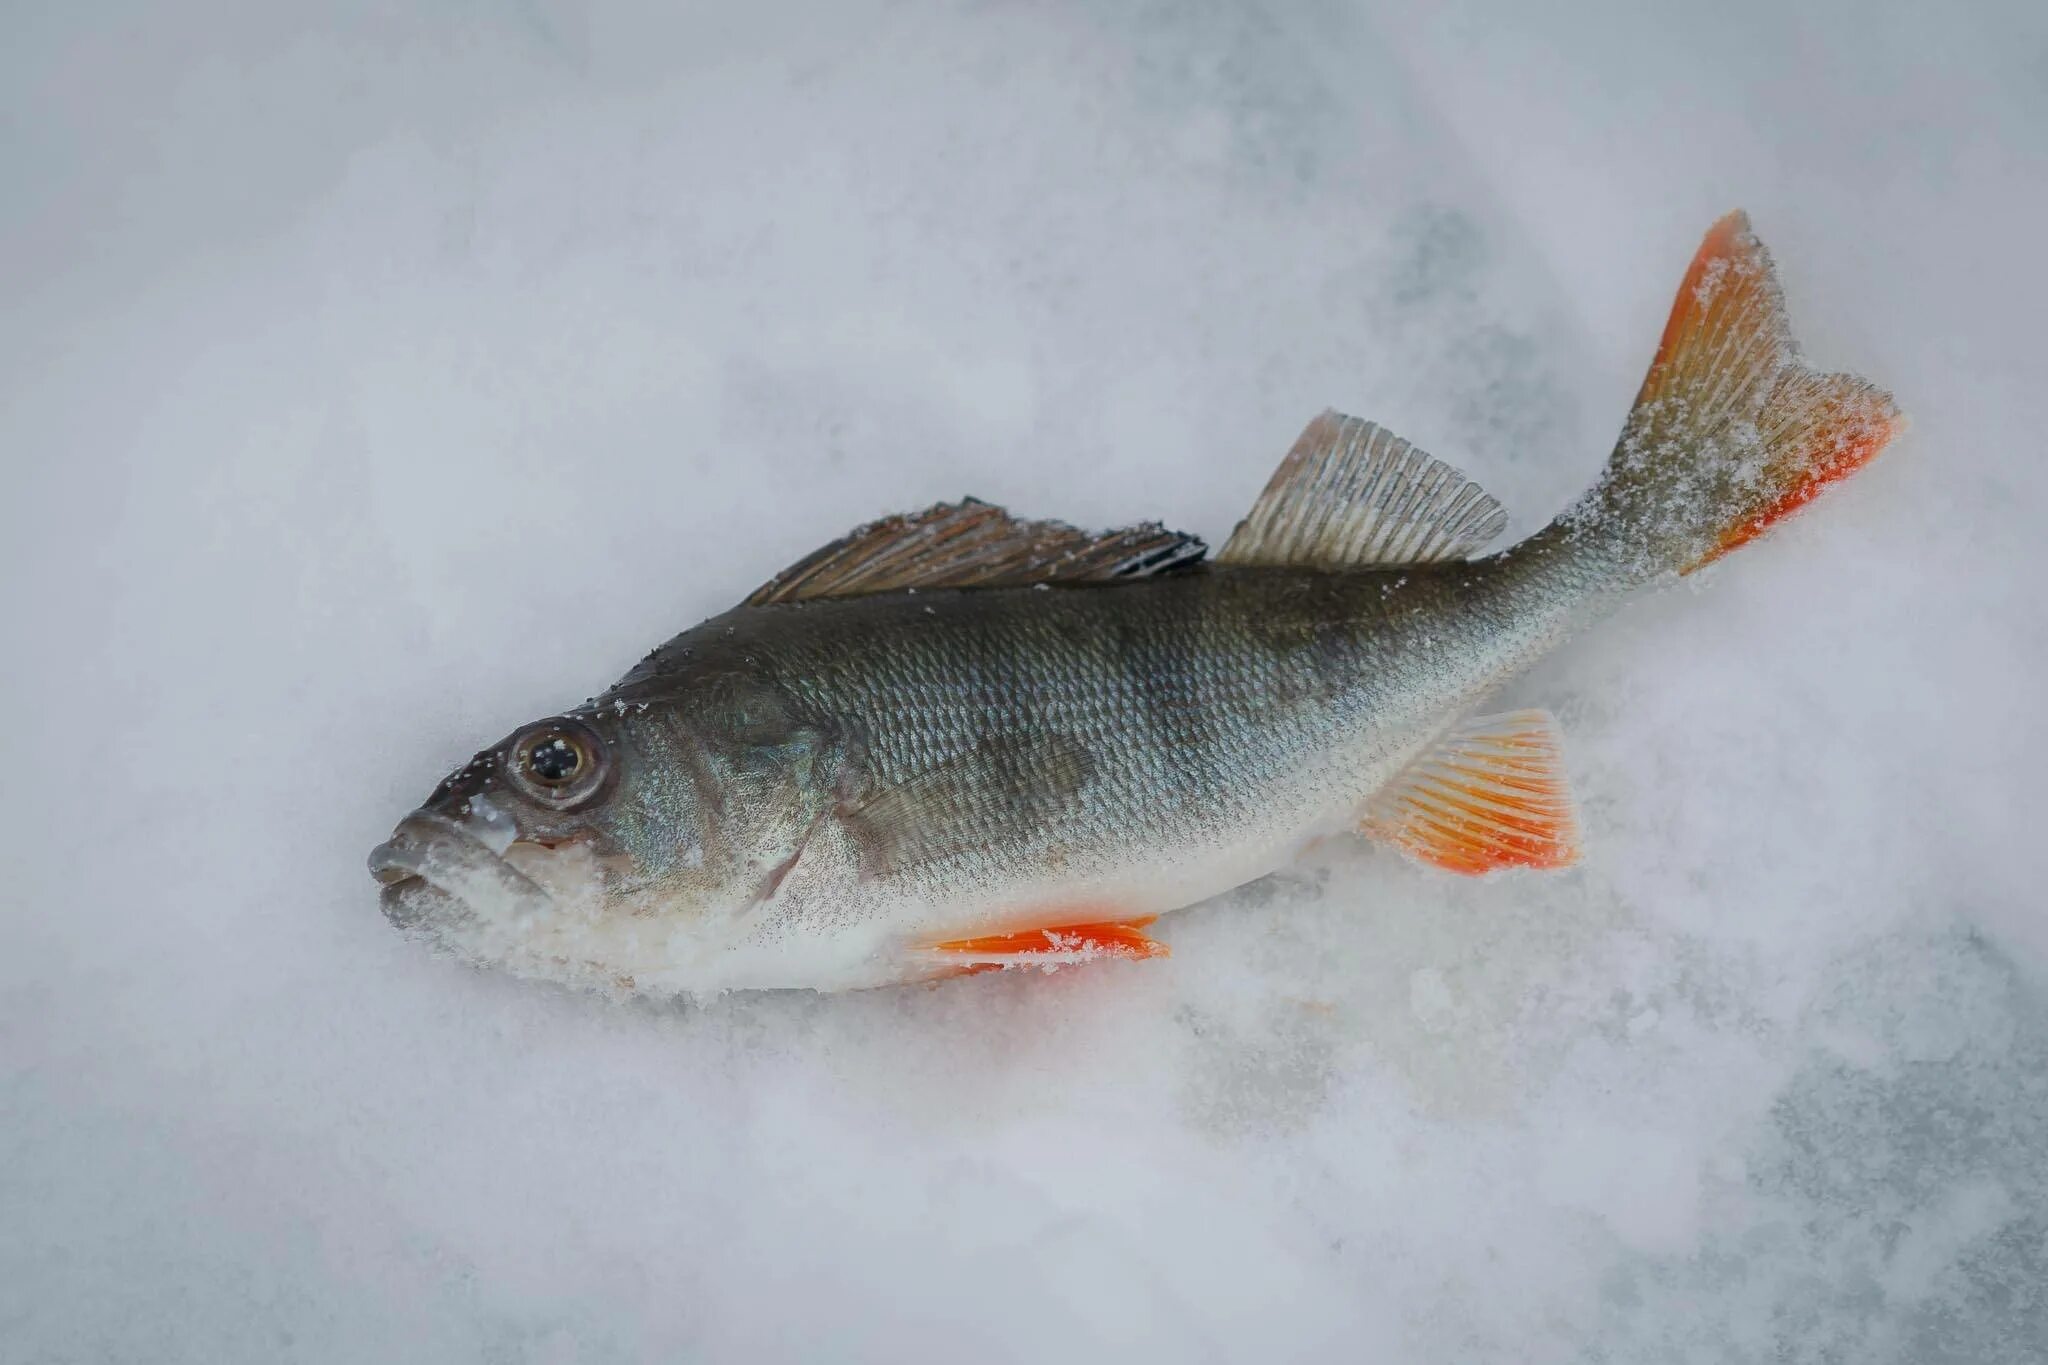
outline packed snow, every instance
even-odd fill
[[[1649,6],[844,3],[441,7],[317,2],[19,8],[0,54],[0,447],[9,465],[0,977],[0,1357],[10,1361],[1108,1360],[2021,1362],[2048,1359],[2048,922],[2040,876],[2044,339],[2048,21],[2038,6]],[[1558,713],[1588,850],[1572,872],[1461,880],[1351,845],[1161,924],[1172,958],[881,992],[630,1005],[479,973],[406,942],[381,919],[364,854],[476,745],[600,690],[647,650],[857,521],[967,493],[1090,526],[1156,518],[1221,540],[1305,421],[1327,405],[1375,419],[1471,474],[1530,531],[1577,495],[1604,460],[1699,233],[1739,203],[1776,254],[1808,360],[1892,387],[1915,426],[1795,524],[1555,654],[1500,701]]]

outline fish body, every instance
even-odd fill
[[[991,814],[936,845],[859,873],[865,831],[856,816],[833,856],[814,844],[735,947],[759,946],[766,958],[734,984],[783,971],[788,953],[831,932],[832,952],[886,974],[922,967],[914,947],[1056,922],[1114,922],[1166,913],[1265,874],[1314,839],[1350,828],[1370,797],[1446,723],[1565,632],[1584,589],[1505,556],[1489,563],[1344,574],[1225,567],[1101,587],[905,591],[816,607],[801,603],[743,607],[680,637],[596,706],[663,711],[723,680],[744,679],[804,723],[841,730],[858,755],[860,790],[900,791],[946,755],[989,755],[898,814],[919,829],[956,826],[963,787]],[[1086,766],[1039,785],[1070,754]]]
[[[1550,527],[1507,551],[1478,554],[1506,518],[1475,484],[1381,428],[1330,412],[1312,423],[1221,555],[1209,562],[1194,539],[1148,525],[1094,537],[966,501],[864,527],[775,578],[744,604],[667,642],[601,697],[509,736],[452,777],[371,856],[393,921],[475,960],[529,975],[655,993],[791,986],[839,989],[1164,951],[1143,929],[1155,918],[1285,866],[1310,841],[1357,829],[1456,872],[1566,865],[1578,848],[1553,725],[1539,713],[1468,719],[1488,693],[1640,586],[1694,568],[1757,533],[1880,449],[1897,423],[1889,398],[1857,380],[1805,370],[1791,349],[1767,256],[1734,216],[1701,247],[1624,437],[1600,484]]]

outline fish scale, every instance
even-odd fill
[[[1254,807],[1340,818],[1354,812],[1369,792],[1374,763],[1419,741],[1394,695],[1434,676],[1436,696],[1483,688],[1501,668],[1451,623],[1476,618],[1451,600],[1501,591],[1507,560],[1493,566],[1346,575],[1220,568],[1092,589],[986,590],[854,598],[828,621],[774,607],[745,608],[702,629],[690,661],[661,684],[688,693],[693,670],[722,671],[744,658],[808,709],[854,722],[863,735],[877,783],[888,787],[991,738],[1070,735],[1092,754],[1097,769],[1069,808],[972,855],[1003,866],[1058,845],[1071,863],[1093,870],[1126,869],[1142,855],[1173,856],[1212,832],[1238,829]]]

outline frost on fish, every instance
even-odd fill
[[[1886,445],[1903,421],[1889,395],[1853,375],[1814,372],[1801,363],[1770,256],[1739,211],[1715,224],[1694,258],[1619,444],[1602,478],[1567,519],[1633,578],[1690,572],[1751,540],[1866,463]]]
[[[1712,228],[1689,269],[1641,391],[1602,479],[1569,512],[1519,545],[1485,556],[1508,517],[1475,481],[1376,424],[1329,411],[1311,422],[1214,562],[1198,538],[1152,523],[1096,534],[969,500],[868,523],[788,568],[731,611],[667,642],[589,706],[521,728],[447,780],[372,857],[391,919],[468,958],[529,976],[652,993],[788,986],[850,989],[992,969],[1164,956],[1145,928],[1157,917],[1273,871],[1317,838],[1357,829],[1439,868],[1466,873],[1564,868],[1581,850],[1554,723],[1538,711],[1464,722],[1490,692],[1641,584],[1687,572],[1748,541],[1874,456],[1900,424],[1889,397],[1855,377],[1810,371],[1798,361],[1769,257],[1737,213]]]

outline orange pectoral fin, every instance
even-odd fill
[[[1169,947],[1142,932],[1157,916],[1147,916],[1118,922],[1087,922],[1043,927],[1011,933],[947,941],[929,946],[928,950],[960,974],[1019,967],[1054,970],[1061,966],[1106,959],[1138,960],[1169,955]]]

